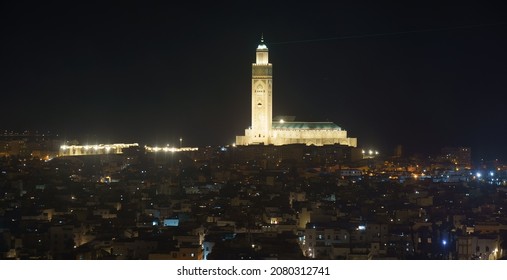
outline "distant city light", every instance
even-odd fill
[[[363,158],[363,159],[370,158],[374,158],[379,155],[379,152],[377,150],[373,149],[369,149],[367,150],[361,150],[361,151]]]
[[[157,146],[154,147],[148,146],[143,147],[145,148],[147,152],[161,152],[159,151],[168,152],[173,152],[171,153],[178,152],[183,152],[198,151],[198,148],[196,147],[184,147],[180,148],[172,147],[167,147],[167,146],[162,148]]]
[[[120,143],[115,144],[108,144],[86,145],[61,145],[60,147],[59,156],[78,156],[87,155],[100,154],[112,152],[117,154],[121,154],[123,149],[132,147],[136,147],[139,145],[136,143],[128,144]],[[94,151],[89,151],[91,149]]]

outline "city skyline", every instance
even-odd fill
[[[358,137],[358,147],[374,147],[389,153],[400,143],[409,151],[434,152],[445,146],[471,146],[474,157],[506,158],[503,98],[506,70],[504,6],[480,3],[400,5],[316,4],[311,7],[258,2],[259,10],[242,9],[239,4],[195,7],[187,4],[180,8],[146,4],[117,6],[111,5],[43,4],[31,6],[15,3],[4,4],[1,26],[6,39],[2,47],[2,89],[5,99],[0,130],[50,130],[70,139],[99,139],[104,142],[131,141],[177,145],[181,136],[189,146],[226,144],[234,142],[234,137],[250,124],[250,66],[261,32],[270,48],[270,58],[273,63],[274,115],[295,115],[297,120],[328,120],[346,128],[352,137]]]

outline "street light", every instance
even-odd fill
[[[179,141],[180,139],[180,150],[182,147],[182,140],[184,140],[180,137]]]

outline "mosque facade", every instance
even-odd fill
[[[269,61],[268,56],[268,49],[262,38],[256,50],[256,62],[252,64],[252,81],[251,104],[251,127],[247,128],[244,135],[240,136],[236,136],[236,145],[253,145],[257,144],[272,145],[302,144],[319,146],[338,144],[348,146],[357,147],[357,138],[347,138],[347,131],[332,122],[300,122],[294,121],[294,118],[280,117],[273,118],[272,113],[273,108],[272,99],[273,95],[272,72],[272,65]]]

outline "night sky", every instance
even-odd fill
[[[348,131],[350,137],[358,137],[359,147],[374,147],[389,155],[399,143],[409,152],[434,153],[444,146],[470,146],[474,158],[507,159],[507,118],[505,97],[507,86],[507,3],[479,1],[474,2],[414,1],[385,2],[338,1],[332,2],[307,1],[300,4],[278,1],[209,1],[205,4],[167,1],[163,4],[79,1],[45,2],[3,1],[0,5],[1,50],[0,54],[1,130],[33,130],[57,132],[66,139],[77,139],[81,142],[138,142],[144,144],[177,144],[182,136],[184,146],[231,144],[250,124],[251,64],[255,59],[255,49],[263,32],[273,66],[273,115],[294,115],[299,121],[332,121]]]

